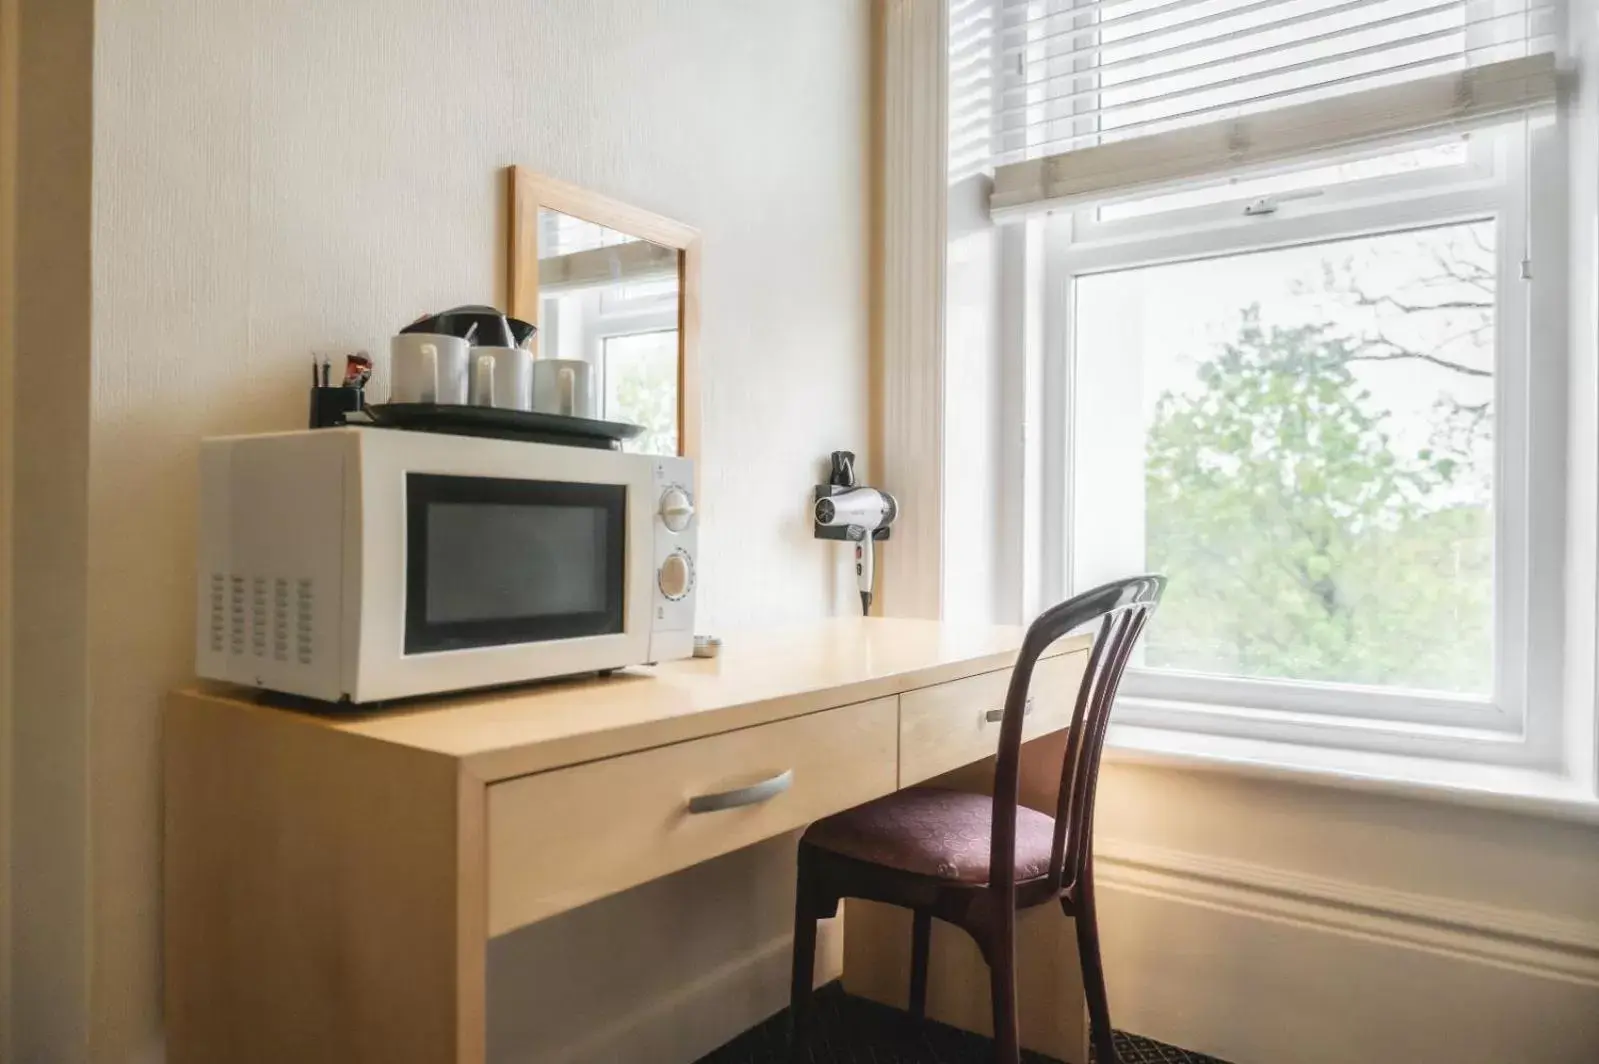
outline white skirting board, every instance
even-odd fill
[[[1599,1060],[1599,926],[1534,913],[1410,894],[1239,862],[1105,840],[1096,849],[1101,928],[1115,1026],[1243,1064],[1593,1064]]]

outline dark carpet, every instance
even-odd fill
[[[836,982],[818,990],[813,1009],[809,1054],[801,1058],[804,1064],[991,1064],[991,1042],[986,1038],[930,1021],[917,1027],[900,1011],[845,994]],[[788,1064],[787,1010],[783,1011],[702,1059],[698,1064]],[[1116,1031],[1115,1042],[1121,1064],[1225,1064],[1215,1059]],[[1058,1064],[1049,1057],[1023,1052],[1023,1064]]]

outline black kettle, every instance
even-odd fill
[[[491,306],[467,305],[420,318],[404,327],[402,333],[424,333],[454,336],[466,338],[475,324],[476,332],[472,334],[472,343],[481,346],[522,347],[537,331],[535,325],[509,316]]]

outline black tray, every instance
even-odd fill
[[[644,431],[642,426],[624,423],[483,406],[416,403],[390,403],[369,406],[365,409],[378,427],[482,437],[499,438],[573,446],[618,450],[622,441],[636,437]]]

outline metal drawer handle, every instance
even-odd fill
[[[692,814],[706,813],[761,803],[787,791],[792,785],[794,778],[793,770],[787,770],[768,779],[748,786],[722,792],[691,797],[688,804],[688,811]]]
[[[988,723],[997,723],[1001,721],[1003,717],[1003,708],[986,710],[984,720]],[[1034,701],[1032,697],[1028,697],[1024,703],[1023,714],[1024,717],[1030,714],[1034,707]]]

